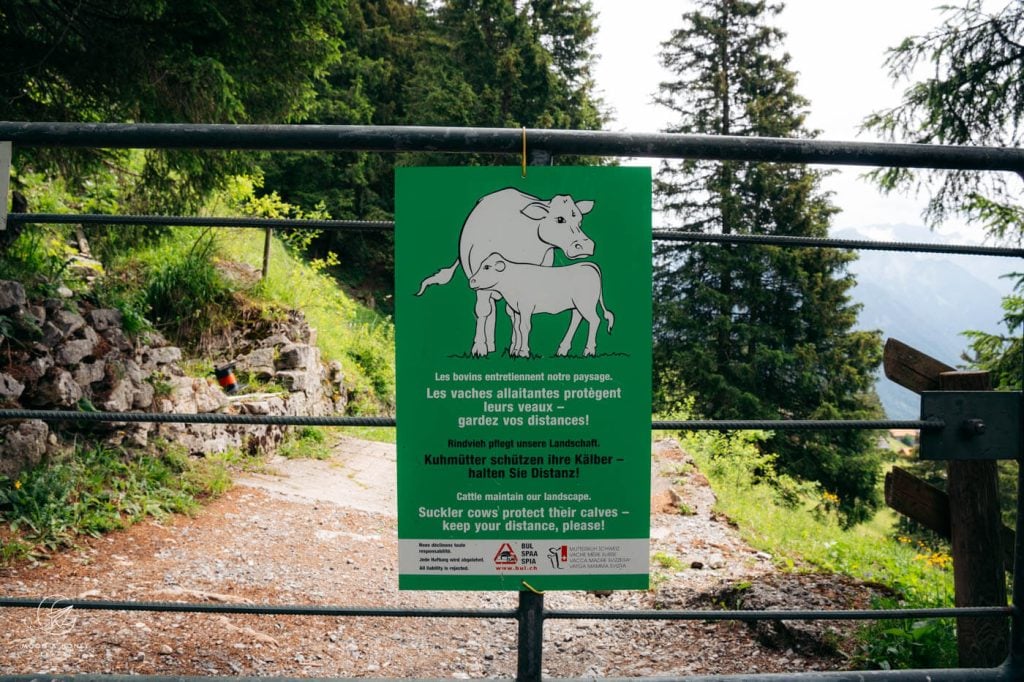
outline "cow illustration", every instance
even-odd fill
[[[570,260],[594,255],[594,243],[581,229],[582,218],[593,209],[594,200],[575,200],[569,195],[557,195],[548,200],[543,200],[512,188],[505,188],[483,196],[476,204],[464,222],[459,239],[459,258],[451,265],[424,279],[417,296],[422,295],[431,284],[448,284],[460,264],[467,277],[478,270],[483,260],[492,253],[500,253],[517,262],[545,266],[553,265],[555,249],[560,249]],[[476,327],[472,351],[473,356],[484,356],[496,350],[494,338],[496,302],[501,297],[497,291],[481,288],[477,290],[475,308]]]
[[[532,325],[532,316],[536,313],[556,314],[572,309],[572,316],[568,329],[557,350],[558,357],[567,355],[580,321],[584,318],[588,323],[588,336],[584,351],[584,356],[594,356],[596,351],[596,335],[600,322],[596,306],[600,303],[610,334],[614,323],[614,316],[603,301],[601,271],[597,264],[590,262],[579,263],[558,267],[550,267],[514,262],[497,253],[492,253],[482,261],[480,266],[469,279],[470,287],[477,291],[491,291],[499,293],[505,300],[513,318],[513,339],[510,356],[530,357],[529,338]]]

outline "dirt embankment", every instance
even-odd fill
[[[330,461],[273,461],[270,473],[250,476],[195,517],[146,524],[90,542],[46,564],[0,570],[2,593],[12,597],[434,608],[515,608],[515,593],[398,591],[393,446],[345,438]],[[69,673],[409,677],[515,677],[516,668],[516,624],[512,620],[361,618],[193,614],[9,608],[0,610],[0,670],[10,673]],[[714,496],[705,479],[671,441],[654,447],[651,551],[680,559],[674,570],[652,563],[653,589],[602,596],[580,592],[548,593],[547,608],[600,610],[668,608],[863,608],[870,602],[869,589],[838,578],[776,573],[770,557],[745,545],[727,521],[712,511]],[[553,677],[681,675],[707,673],[791,672],[843,668],[847,661],[841,650],[855,624],[766,623],[755,629],[739,622],[550,620],[545,624],[544,673]],[[681,501],[694,513],[680,514]]]

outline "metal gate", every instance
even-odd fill
[[[1024,150],[1015,149],[662,134],[640,134],[582,131],[365,126],[19,123],[0,121],[0,230],[7,222],[196,225],[243,227],[302,227],[339,230],[390,229],[394,224],[353,221],[310,221],[101,215],[5,214],[11,145],[37,147],[290,150],[408,152],[420,151],[509,154],[522,158],[536,165],[549,164],[554,155],[649,157],[1013,172],[1024,178]],[[799,678],[817,680],[1024,680],[1024,613],[1024,467],[1019,467],[1011,600],[1008,606],[904,610],[778,611],[657,610],[601,611],[545,609],[543,594],[522,590],[517,609],[400,609],[311,606],[59,600],[62,609],[352,617],[506,619],[518,623],[518,681],[532,682],[541,680],[544,621],[557,619],[746,621],[819,620],[866,620],[959,617],[1010,620],[1009,657],[998,667],[988,668],[677,677],[668,675],[657,680],[773,680]],[[969,396],[964,416],[945,405],[937,407],[940,417],[920,420],[839,420],[829,421],[701,420],[652,422],[652,429],[691,430],[807,430],[908,428],[939,436],[957,433],[965,425],[980,433],[992,410],[972,405]],[[0,420],[154,422],[348,426],[395,426],[392,418],[49,411],[0,409]],[[917,244],[758,235],[721,235],[655,230],[654,240],[689,242],[743,243],[1024,257],[1024,249]],[[93,675],[0,675],[0,682],[43,680],[235,680],[240,678],[200,678]],[[37,609],[58,606],[57,600],[11,598],[0,594],[0,607]],[[1011,440],[1019,444],[1024,401],[1017,400],[1004,427],[1014,431]],[[1021,465],[1020,448],[1014,456]]]

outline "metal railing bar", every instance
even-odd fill
[[[515,609],[435,609],[367,607],[345,607],[325,605],[283,605],[125,601],[45,598],[39,599],[0,597],[0,608],[58,609],[69,608],[81,610],[210,613],[225,614],[315,616],[342,617],[431,618],[500,619],[517,619],[521,613]],[[1015,612],[1013,606],[916,609],[842,610],[592,610],[543,610],[542,619],[578,620],[745,621],[784,620],[888,620],[967,617],[996,618],[1012,617]]]
[[[13,598],[0,597],[0,608],[59,609],[70,608],[80,610],[198,613],[284,616],[369,617],[403,618],[515,619],[518,612],[514,609],[453,609],[362,607],[348,607],[321,605],[294,605],[163,602],[93,600],[51,598],[39,599]]]
[[[255,228],[289,228],[365,231],[369,230],[388,231],[395,229],[393,221],[287,219],[247,217],[170,216],[150,215],[68,214],[43,213],[10,213],[8,219],[10,223],[31,224],[77,224],[144,225]],[[784,235],[713,234],[667,229],[659,229],[652,232],[653,240],[673,242],[753,244],[793,247],[808,247],[905,252],[1011,257],[1024,257],[1024,248],[975,245],[805,237]]]
[[[712,234],[695,232],[664,230],[654,230],[653,235],[654,240],[696,243],[754,244],[795,247],[812,247],[903,252],[1012,257],[1024,257],[1024,248],[955,244],[933,244],[929,243],[805,237],[782,235],[732,234]]]
[[[7,409],[0,409],[0,420],[25,420],[87,422],[158,423],[200,423],[254,425],[311,426],[361,426],[396,427],[395,417],[310,416],[298,415],[255,415],[212,413],[164,413]],[[717,430],[727,431],[738,430],[873,430],[906,429],[930,430],[945,428],[945,423],[939,420],[656,420],[651,423],[652,430],[690,430],[694,431]]]
[[[854,610],[649,610],[623,611],[549,610],[544,613],[544,619],[576,620],[688,620],[723,621],[808,620],[884,620],[950,618],[961,617],[1000,618],[1012,617],[1016,611],[1012,606],[1001,607],[971,607],[953,608]]]
[[[144,124],[48,122],[0,122],[0,140],[10,140],[17,146],[59,146],[64,147],[360,151],[396,152],[403,151],[521,154],[524,129],[505,128],[474,128],[411,126],[255,125],[205,124]],[[529,146],[557,155],[573,155],[712,159],[745,161],[976,170],[1024,172],[1024,150],[1015,148],[838,141],[829,140],[565,130],[525,129]]]
[[[249,217],[171,216],[149,215],[70,214],[43,213],[10,213],[8,222],[26,224],[93,224],[116,225],[149,225],[215,227],[260,228],[288,228],[346,230],[381,230],[386,231],[394,229],[394,221],[338,220],[298,219],[284,219]]]
[[[887,671],[841,671],[790,673],[773,673],[648,677],[617,677],[599,678],[608,682],[763,682],[779,682],[797,679],[813,682],[851,682],[893,680],[901,682],[964,682],[974,680],[1010,681],[1019,679],[1011,670],[1002,668],[962,668],[958,669],[931,669]],[[99,674],[94,673],[66,674],[48,673],[44,675],[0,675],[0,682],[309,682],[353,682],[367,678],[318,677],[314,678],[215,676],[172,676]],[[439,680],[445,678],[372,678],[380,682],[419,682],[426,679]],[[552,682],[593,682],[594,678],[546,678]],[[514,678],[493,678],[499,680],[511,680]]]

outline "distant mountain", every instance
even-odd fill
[[[990,257],[871,251],[862,251],[850,269],[858,280],[852,297],[863,305],[858,326],[863,329],[881,329],[884,339],[895,338],[950,365],[962,365],[961,355],[967,348],[967,341],[961,332],[972,329],[994,332],[1001,331],[1001,300],[1012,288],[1012,281],[999,276],[1021,269],[1014,259]],[[833,232],[835,238],[936,243],[968,243],[956,237],[938,235],[920,226],[899,225],[850,228]],[[915,419],[919,417],[920,400],[917,395],[894,384],[880,373],[876,388],[888,416],[893,419]]]

